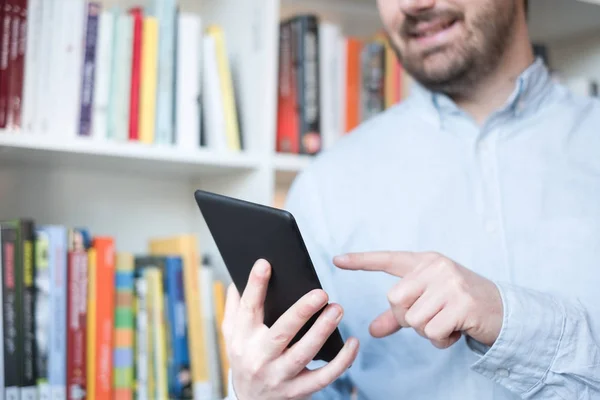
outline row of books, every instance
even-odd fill
[[[410,91],[411,77],[405,72],[382,32],[368,39],[344,35],[340,26],[320,18],[313,14],[301,14],[282,21],[279,26],[278,93],[276,148],[277,152],[300,154],[315,154],[332,146],[341,135],[349,133],[361,123],[403,100]]]
[[[225,297],[223,282],[214,278],[213,270],[207,262],[199,262],[195,235],[183,235],[149,239],[147,253],[134,254],[117,250],[114,236],[92,235],[85,229],[56,225],[37,224],[34,219],[21,218],[0,221],[0,263],[3,272],[0,293],[2,300],[2,332],[4,340],[0,350],[1,371],[0,378],[1,398],[12,400],[63,399],[113,400],[140,399],[216,399],[226,397],[228,365],[221,330]]]
[[[136,6],[126,9],[117,5],[108,7],[98,0],[0,0],[2,25],[9,24],[13,29],[0,29],[0,53],[15,49],[8,62],[0,65],[0,127],[8,131],[55,135],[58,141],[78,136],[98,139],[182,147],[188,149],[203,147],[219,150],[239,151],[243,148],[225,35],[220,25],[205,25],[201,15],[180,11],[177,0],[150,0],[143,6]]]

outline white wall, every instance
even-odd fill
[[[586,35],[559,41],[550,44],[549,49],[550,53],[549,55],[550,61],[553,67],[560,71],[565,78],[574,78],[585,77],[594,79],[600,82],[600,20],[599,23],[599,30]]]

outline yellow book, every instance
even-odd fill
[[[156,396],[156,382],[154,348],[154,321],[155,315],[154,310],[153,289],[148,277],[145,273],[144,277],[146,288],[147,337],[146,341],[147,353],[147,392],[149,400],[159,400]]]
[[[226,126],[227,144],[230,150],[238,151],[241,150],[240,132],[233,84],[229,60],[227,53],[227,47],[224,33],[221,27],[217,25],[208,25],[206,33],[214,38],[215,44],[217,61],[220,80],[220,85],[224,104],[223,105]]]
[[[204,398],[211,395],[210,378],[205,335],[205,327],[203,323],[199,291],[198,267],[199,253],[197,247],[197,238],[193,235],[180,235],[175,237],[153,239],[149,241],[149,254],[161,256],[173,255],[182,257],[183,265],[184,287],[185,300],[187,309],[190,364],[193,384],[194,398]]]
[[[156,109],[157,76],[158,70],[158,50],[159,28],[157,17],[145,17],[143,25],[141,67],[139,122],[139,142],[150,144],[154,142],[155,131]]]
[[[384,89],[385,97],[384,105],[386,109],[394,105],[399,101],[398,96],[400,81],[399,70],[397,67],[397,57],[385,35],[381,33],[375,36],[374,40],[384,45],[385,53]]]
[[[217,331],[218,342],[220,357],[222,384],[224,396],[227,396],[229,363],[226,350],[226,346],[221,326],[223,322],[224,316],[225,301],[226,297],[224,284],[220,281],[215,281],[213,284],[213,293],[215,309],[215,319]]]
[[[149,297],[152,303],[153,341],[153,353],[156,399],[168,399],[167,369],[165,335],[164,306],[164,298],[162,280],[162,273],[156,268],[148,268],[145,272],[147,279],[149,292]]]
[[[87,387],[87,400],[95,400],[96,366],[96,285],[96,251],[92,246],[88,251],[88,287],[87,310],[86,344],[87,350],[86,359],[87,367],[86,375]]]

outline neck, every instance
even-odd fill
[[[514,39],[511,44],[507,49],[501,61],[496,69],[478,84],[469,95],[454,98],[455,103],[472,116],[480,126],[493,112],[504,104],[515,89],[516,82],[519,76],[525,70],[534,62],[534,56],[525,25],[518,24],[521,26],[515,31]]]

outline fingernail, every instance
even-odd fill
[[[324,297],[322,292],[317,291],[311,295],[311,304],[316,307],[320,306],[322,305],[324,301]]]
[[[325,315],[326,318],[332,321],[336,321],[341,315],[341,310],[336,306],[331,306],[326,310]]]
[[[341,254],[334,257],[334,263],[343,263],[348,261],[349,257],[345,254]]]
[[[350,350],[354,350],[357,347],[358,343],[357,339],[353,338],[350,338],[348,341],[348,346]]]
[[[268,271],[269,266],[265,260],[259,260],[257,263],[256,267],[256,271],[259,276],[266,276]]]

